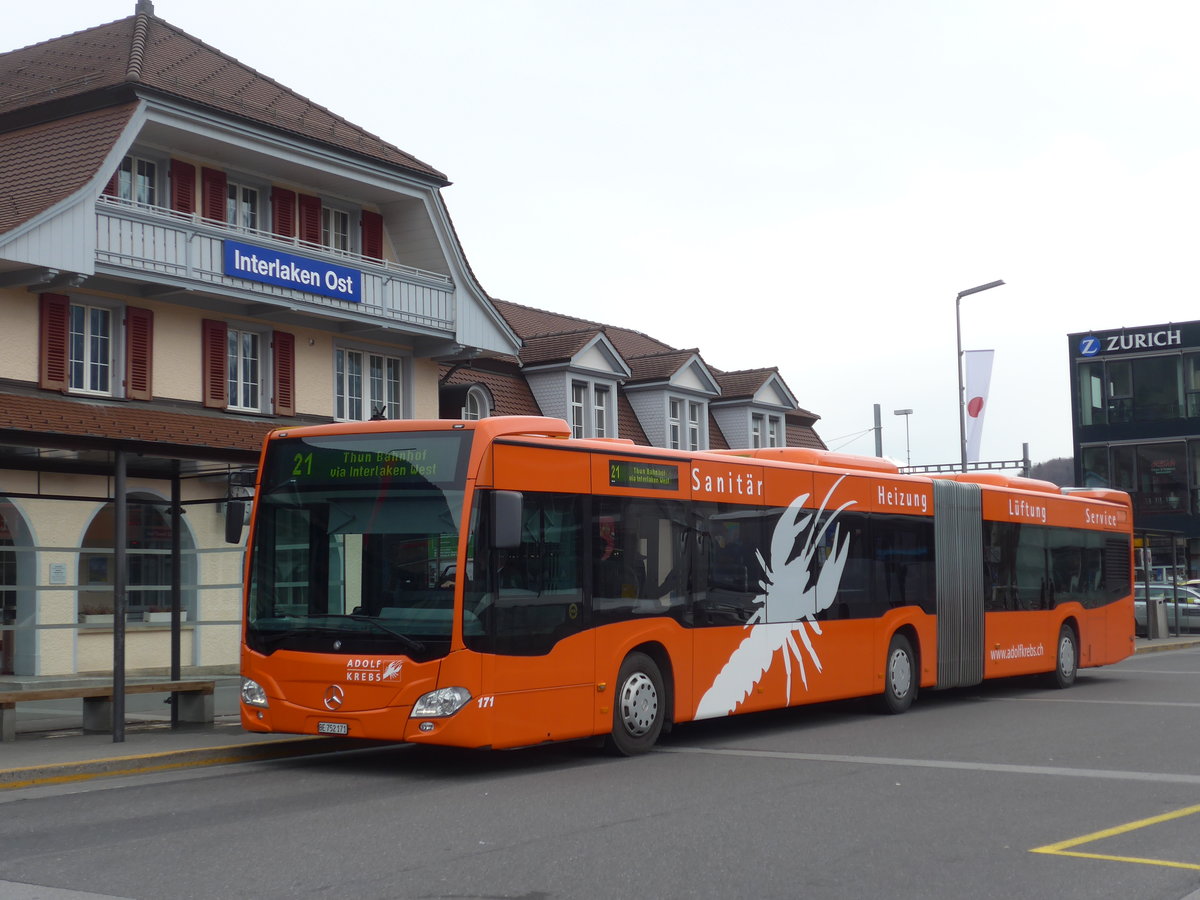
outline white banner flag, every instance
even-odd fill
[[[993,350],[965,351],[965,426],[968,462],[979,462],[981,440],[994,352]]]

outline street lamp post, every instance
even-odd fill
[[[911,467],[911,458],[909,436],[909,417],[913,413],[913,409],[898,409],[893,411],[896,416],[905,416],[906,448],[906,466]]]
[[[961,472],[967,472],[967,449],[965,425],[965,394],[963,370],[963,357],[961,331],[960,304],[963,297],[991,289],[1006,284],[1001,279],[992,282],[967,289],[957,293],[955,310],[956,318],[958,395],[958,413],[960,429],[960,442]]]

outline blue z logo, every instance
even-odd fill
[[[1096,355],[1100,349],[1100,341],[1094,337],[1087,337],[1080,340],[1079,351],[1082,356],[1087,357]]]

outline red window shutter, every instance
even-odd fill
[[[301,194],[298,199],[299,209],[299,236],[302,241],[320,245],[321,241],[321,200],[317,197]]]
[[[380,214],[364,210],[362,214],[362,253],[365,257],[382,260],[383,256],[383,220]]]
[[[271,196],[272,208],[272,230],[274,234],[285,237],[294,237],[296,232],[295,225],[296,192],[278,187],[273,187]]]
[[[69,298],[64,295],[45,293],[40,295],[40,340],[39,387],[49,390],[67,391],[69,387]]]
[[[203,401],[205,407],[223,409],[228,406],[228,387],[227,362],[228,358],[227,337],[227,325],[223,322],[205,319],[202,323],[202,359]]]
[[[119,170],[114,172],[101,193],[108,196],[116,196],[118,192]]]
[[[294,387],[295,373],[295,339],[293,334],[275,330],[273,334],[273,372],[275,391],[274,414],[278,416],[293,416],[295,412]]]
[[[170,191],[171,209],[177,212],[191,214],[195,212],[195,166],[173,158],[170,163]]]
[[[129,306],[126,310],[126,371],[125,394],[128,399],[141,400],[152,400],[152,392],[153,311]]]
[[[202,172],[202,214],[203,218],[214,221],[225,222],[227,218],[227,181],[226,174],[222,171],[203,167]]]

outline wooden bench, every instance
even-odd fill
[[[78,698],[83,700],[83,731],[88,732],[111,732],[113,728],[113,706],[114,686],[110,684],[93,684],[69,687],[37,688],[0,692],[0,741],[7,742],[16,740],[15,708],[17,703],[26,702]],[[196,680],[167,680],[149,682],[141,681],[127,682],[124,687],[124,694],[158,693],[169,692],[176,696],[179,721],[193,723],[212,723],[214,718],[213,699],[215,682]]]

